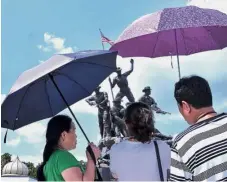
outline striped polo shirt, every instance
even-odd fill
[[[173,145],[171,151],[171,163],[169,179],[171,181],[222,181],[227,180],[227,113],[223,113],[197,123],[191,126],[183,132],[177,135],[174,140]]]

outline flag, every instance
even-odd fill
[[[104,35],[101,31],[99,28],[99,30],[101,35],[101,39],[102,43],[109,43],[111,46],[115,43],[109,39],[105,36]]]

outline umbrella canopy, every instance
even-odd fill
[[[117,52],[113,51],[101,51],[81,51],[69,54],[61,54],[55,55],[45,62],[21,74],[11,89],[10,92],[2,104],[2,113],[1,124],[3,128],[15,130],[36,121],[51,117],[57,114],[68,106],[73,104],[82,99],[90,95],[99,84],[107,77],[116,70],[116,60]],[[64,95],[64,100],[60,97]],[[57,85],[58,89],[55,89]]]
[[[174,55],[188,55],[204,51],[220,49],[227,47],[227,15],[216,10],[208,9],[204,9],[194,6],[185,6],[187,7],[171,8],[167,8],[157,12],[143,16],[135,21],[124,30],[110,50],[117,50],[119,55],[123,57],[149,57],[151,58]]]

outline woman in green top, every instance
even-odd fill
[[[75,126],[70,117],[62,115],[59,115],[52,118],[49,122],[47,127],[46,136],[46,143],[43,154],[43,162],[39,168],[37,172],[37,177],[38,181],[94,181],[95,177],[95,166],[90,154],[86,151],[87,159],[87,164],[86,169],[83,169],[79,161],[68,151],[76,148],[76,141]],[[100,156],[100,150],[92,143],[90,145],[92,149],[96,159]]]

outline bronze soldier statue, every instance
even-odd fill
[[[122,108],[120,112],[123,117],[125,115],[125,111],[127,107],[131,104],[131,102],[127,102],[125,105],[125,108]]]
[[[98,107],[98,118],[99,122],[100,134],[102,138],[109,137],[110,137],[111,124],[110,117],[110,108],[109,104],[108,95],[106,92],[100,92],[100,86],[98,86],[95,90],[95,95],[92,96],[87,99],[86,100],[86,101],[89,105],[94,106],[94,105]]]
[[[163,111],[157,106],[157,104],[154,99],[150,96],[151,92],[151,88],[149,86],[145,87],[142,91],[144,92],[144,95],[137,101],[142,102],[146,104],[151,107],[151,109],[155,111],[156,113],[165,114],[170,114],[170,113]]]
[[[123,114],[122,116],[121,110],[125,108],[121,105],[121,100],[114,100],[113,103],[113,107],[112,105],[111,111],[113,127],[115,131],[116,136],[119,137],[120,137],[121,133],[124,137],[128,136],[127,129],[126,130],[126,125],[123,119]]]
[[[113,83],[112,83],[110,78],[109,77],[109,81],[112,89],[113,88],[114,88],[116,84],[117,84],[120,90],[119,91],[116,96],[115,100],[120,100],[124,97],[126,96],[129,101],[131,102],[135,102],[135,100],[130,88],[129,87],[127,77],[133,72],[134,66],[134,61],[135,60],[131,59],[131,69],[128,71],[122,74],[121,72],[121,68],[118,67],[116,71],[117,72],[117,76],[113,79]]]

